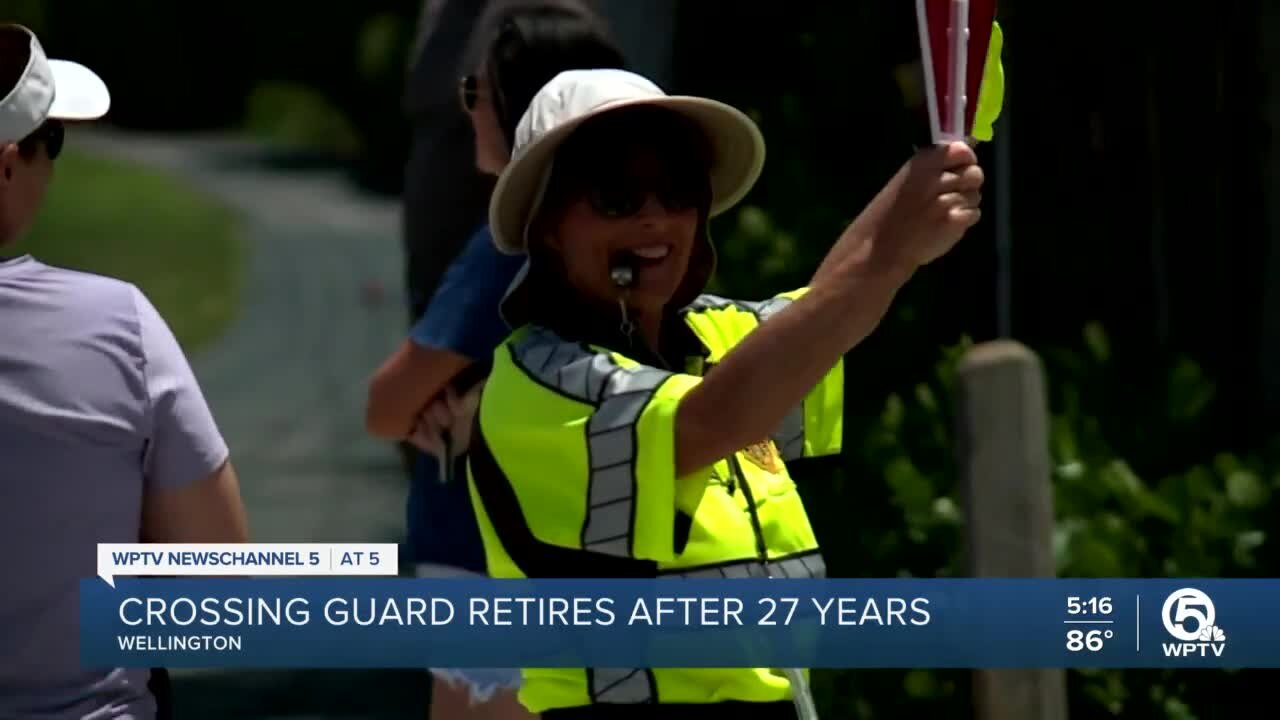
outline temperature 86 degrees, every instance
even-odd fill
[[[1112,630],[1093,629],[1089,630],[1072,629],[1066,632],[1066,649],[1072,652],[1089,651],[1094,652],[1102,650],[1105,641],[1111,639],[1114,634]]]

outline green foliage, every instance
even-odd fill
[[[1136,387],[1118,371],[1101,326],[1086,327],[1079,349],[1045,351],[1052,418],[1050,444],[1058,524],[1054,541],[1060,577],[1248,576],[1274,573],[1266,529],[1280,481],[1280,466],[1262,456],[1217,453],[1173,470],[1151,473],[1128,457],[1158,457],[1163,449],[1140,443],[1174,438],[1204,422],[1215,388],[1192,361],[1181,357],[1151,379],[1151,396],[1135,397]],[[969,344],[967,340],[944,350],[929,378],[889,395],[875,413],[850,408],[847,456],[842,466],[805,468],[804,489],[835,576],[963,575],[963,522],[955,469],[952,401],[957,361]],[[962,671],[829,671],[816,673],[815,685],[826,718],[863,718],[907,716],[969,717],[968,679]],[[1070,672],[1072,718],[1139,718],[1185,720],[1210,717],[1212,682],[1201,673],[1081,670]]]
[[[256,86],[248,99],[246,123],[247,129],[254,134],[292,149],[314,150],[348,157],[355,156],[362,147],[362,139],[350,118],[320,93],[302,85],[268,82]]]

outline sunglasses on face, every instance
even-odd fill
[[[600,178],[582,188],[581,193],[596,214],[609,219],[624,219],[638,214],[652,196],[669,213],[681,213],[696,209],[707,203],[710,191],[708,183],[700,178],[694,181],[673,173],[665,177],[654,178],[648,181],[631,180],[624,177]]]
[[[481,94],[478,77],[472,73],[461,78],[460,77],[458,89],[460,103],[463,109],[467,112],[473,112],[477,104]]]
[[[43,144],[50,160],[56,159],[60,154],[63,148],[65,137],[65,126],[59,120],[48,120],[39,128],[23,139],[22,144],[26,145],[33,144]]]

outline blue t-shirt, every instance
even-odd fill
[[[500,302],[524,261],[524,257],[506,255],[495,249],[489,229],[486,224],[476,232],[447,270],[425,311],[410,331],[410,339],[420,347],[452,351],[478,361],[488,361],[495,349],[511,332],[499,313]],[[484,553],[465,482],[459,480],[444,486],[439,481],[439,461],[427,453],[417,453],[407,510],[408,534],[414,562],[444,564],[480,572],[484,571]]]

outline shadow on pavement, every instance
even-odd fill
[[[173,678],[175,717],[179,720],[359,720],[418,720],[426,718],[429,698],[429,675],[425,672],[406,670],[309,670],[305,671],[226,671],[190,673],[176,672]]]

